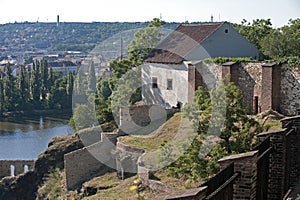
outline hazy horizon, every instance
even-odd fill
[[[2,9],[0,15],[0,24],[28,22],[55,22],[58,14],[60,17],[60,22],[84,22],[88,23],[97,22],[143,22],[150,21],[154,18],[161,18],[167,22],[177,22],[181,23],[186,21],[193,22],[209,22],[212,15],[215,21],[226,21],[234,23],[239,23],[244,19],[251,22],[254,19],[266,19],[270,18],[274,27],[280,27],[287,24],[289,19],[293,19],[300,18],[300,2],[297,0],[273,0],[275,1],[259,0],[248,1],[242,0],[230,0],[226,1],[218,0],[171,0],[156,0],[146,1],[130,0],[126,1],[112,0],[108,1],[100,0],[87,0],[82,3],[82,1],[74,1],[66,0],[62,1],[56,0],[42,2],[35,0],[19,1],[21,0],[0,0],[0,6]]]

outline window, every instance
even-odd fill
[[[173,83],[172,79],[167,79],[167,90],[172,90],[173,88]]]
[[[228,33],[228,29],[225,29],[225,33]]]
[[[152,88],[158,88],[157,79],[157,77],[152,77]]]

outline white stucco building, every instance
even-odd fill
[[[143,83],[142,92],[143,101],[147,104],[159,104],[165,107],[177,106],[179,104],[184,104],[188,102],[189,77],[190,75],[188,68],[189,66],[194,64],[198,61],[206,58],[225,57],[250,57],[255,59],[259,59],[259,52],[255,46],[250,43],[241,35],[227,22],[220,22],[218,23],[192,24],[182,24],[177,29],[164,39],[147,59],[145,59],[142,69],[142,79]]]

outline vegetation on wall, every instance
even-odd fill
[[[239,58],[227,57],[215,57],[217,58],[213,58],[205,59],[204,61],[216,63],[221,64],[228,62],[234,62],[238,63],[247,62],[256,61],[251,58],[246,58],[248,57],[243,58]]]
[[[232,82],[225,85],[225,96],[226,108],[222,114],[222,111],[215,116],[212,115],[212,110],[216,103],[217,102],[212,102],[212,96],[220,98],[222,91],[218,89],[215,89],[209,92],[204,90],[200,86],[196,93],[195,102],[184,107],[182,112],[184,116],[193,121],[197,128],[197,134],[188,149],[173,163],[167,167],[168,175],[179,178],[195,180],[200,180],[214,174],[219,171],[217,160],[226,155],[234,154],[249,151],[255,142],[254,139],[254,135],[262,131],[260,124],[255,120],[247,115],[248,111],[242,104],[242,97],[237,87]],[[216,143],[208,155],[200,155],[202,145],[207,141],[204,140],[208,131],[209,127],[214,120],[220,120],[224,114],[224,123],[220,130],[221,132]],[[163,151],[168,152],[162,154],[161,160],[167,160],[172,154],[172,146],[165,144],[162,147]]]

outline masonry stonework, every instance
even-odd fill
[[[115,144],[117,133],[101,133],[101,141],[91,145],[83,148],[64,155],[64,161],[66,177],[66,185],[68,190],[74,189],[85,181],[89,180],[93,177],[103,174],[112,169],[115,169],[115,158],[111,151],[115,150]]]
[[[232,163],[234,163],[234,172],[236,172],[240,173],[240,175],[235,182],[233,186],[234,193],[233,194],[233,198],[236,199],[242,199],[240,200],[249,199],[256,199],[256,188],[257,172],[257,168],[256,164],[257,160],[257,151],[252,151],[246,153],[229,156],[223,158],[219,160],[219,162],[221,169],[223,169]]]
[[[163,107],[159,105],[155,105],[150,104],[152,105],[135,105],[127,107],[121,107],[120,110],[120,116],[119,123],[118,121],[120,131],[126,134],[137,134],[141,135],[148,134],[155,130],[166,121],[168,116],[174,114],[174,113],[179,111],[181,109],[176,108],[166,109]]]
[[[280,109],[282,113],[288,116],[296,115],[298,114],[297,110],[299,109],[300,97],[300,84],[299,82],[300,78],[299,74],[295,71],[292,70],[288,65],[284,64],[281,69],[281,74],[282,78],[281,80],[281,84],[280,97],[281,95],[280,102]]]
[[[15,176],[21,174],[23,174],[25,171],[25,166],[27,166],[28,170],[33,170],[34,168],[35,161],[33,160],[0,160],[0,178],[6,177],[7,176],[11,176],[12,173],[11,170],[12,165],[14,169],[13,173]]]

